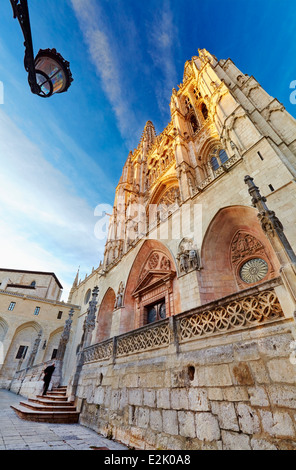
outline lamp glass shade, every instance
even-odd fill
[[[39,95],[45,97],[51,96],[52,94],[61,93],[67,90],[73,80],[71,72],[69,68],[69,63],[63,59],[63,57],[53,49],[48,49],[44,50],[40,50],[35,59],[35,68],[37,84],[39,85],[40,89]]]
[[[52,84],[53,89],[51,93],[57,93],[62,92],[65,87],[66,82],[66,78],[64,73],[61,67],[56,61],[51,58],[41,57],[36,61],[35,65],[37,77],[37,82],[45,92],[48,92],[50,88],[49,80]],[[44,81],[44,76],[43,76],[37,72],[40,71],[48,77],[48,81]]]

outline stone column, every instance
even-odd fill
[[[274,211],[269,210],[266,204],[266,198],[260,194],[259,188],[254,183],[253,179],[248,174],[244,179],[245,183],[247,184],[249,193],[252,198],[252,204],[258,211],[258,216],[263,230],[270,242],[277,256],[281,266],[281,275],[284,284],[288,291],[291,295],[296,307],[296,255],[291,246],[284,233],[283,227],[280,221],[275,215]]]
[[[41,339],[42,334],[42,330],[40,330],[36,339],[34,343],[33,348],[28,361],[27,368],[33,367],[35,359],[37,354]]]
[[[92,337],[92,333],[95,328],[96,315],[97,297],[99,292],[99,288],[97,286],[93,289],[92,294],[92,298],[90,302],[89,301],[89,305],[83,327],[83,335],[82,348],[84,349],[89,346],[90,346]]]
[[[66,349],[67,344],[69,340],[72,322],[72,318],[74,314],[74,309],[72,308],[69,312],[69,316],[65,323],[64,329],[61,336],[58,348],[56,359],[62,361],[63,361]]]

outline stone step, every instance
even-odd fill
[[[30,409],[20,404],[18,405],[11,405],[11,407],[21,419],[37,422],[63,423],[65,424],[77,423],[79,419],[79,412],[75,411],[39,411],[41,410],[35,411]]]
[[[64,405],[62,406],[58,406],[54,403],[49,404],[43,403],[44,404],[33,402],[34,401],[22,402],[21,400],[20,405],[36,411],[76,411],[76,407],[74,406],[68,406]]]
[[[70,407],[74,405],[74,402],[66,401],[50,400],[43,396],[38,398],[31,398],[30,397],[29,402],[32,402],[46,405],[53,406],[68,406]]]
[[[55,400],[60,401],[67,401],[68,399],[68,397],[67,396],[57,395],[51,395],[45,394],[47,395],[37,395],[37,398],[47,398],[48,400],[55,401]]]
[[[53,391],[49,391],[45,394],[47,395],[52,396],[66,396],[66,391],[54,390]]]

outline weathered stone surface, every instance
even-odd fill
[[[296,384],[296,365],[294,365],[286,358],[275,358],[267,362],[267,366],[272,383],[273,382],[287,383]]]
[[[260,386],[255,386],[257,387],[250,387],[248,388],[248,392],[250,396],[250,401],[251,405],[258,406],[262,406],[264,407],[269,406],[269,401],[267,393],[264,387]]]
[[[188,400],[188,390],[183,388],[181,389],[182,388],[178,389],[172,389],[171,392],[171,405],[172,409],[180,410],[183,409],[188,409],[189,405]]]
[[[259,433],[260,431],[260,423],[259,418],[257,414],[257,411],[248,405],[247,405],[243,403],[236,404],[237,414],[241,431],[244,433],[253,435]]]
[[[272,436],[284,438],[287,437],[295,437],[295,429],[291,418],[288,413],[277,411],[273,413],[269,411],[261,410],[259,412],[261,416],[261,420],[264,431]]]
[[[220,439],[220,430],[217,418],[210,413],[206,412],[202,412],[200,413],[196,413],[195,418],[196,430],[196,434],[197,438],[203,441],[215,441]]]
[[[195,415],[193,412],[187,411],[178,411],[179,433],[181,436],[193,438],[196,437],[195,420]]]
[[[220,428],[223,429],[231,430],[235,431],[239,431],[239,427],[236,413],[235,408],[233,403],[221,402],[213,402],[211,407],[213,412],[218,418]]]
[[[188,401],[189,401],[188,405],[190,410],[199,411],[209,411],[209,403],[207,395],[207,391],[204,389],[194,388],[190,388],[188,392]]]
[[[258,439],[254,438],[252,439],[251,440],[251,446],[253,450],[277,450],[277,447],[273,444],[263,439]]]
[[[156,406],[156,391],[154,390],[148,389],[144,389],[144,394],[143,403],[145,406],[154,407]]]
[[[247,363],[243,363],[241,362],[232,366],[232,372],[234,379],[234,383],[238,385],[252,385],[254,384],[254,380],[251,373]]]
[[[162,412],[159,410],[155,409],[151,409],[150,412],[150,425],[151,429],[157,431],[161,432],[162,430]]]
[[[251,450],[250,440],[249,436],[244,434],[240,434],[228,431],[222,431],[222,434],[223,450]]]
[[[223,386],[232,385],[232,380],[229,369],[229,365],[224,365],[205,366],[198,369],[197,373],[198,379],[198,385],[202,387],[206,386],[211,387],[216,387]]]
[[[157,405],[157,407],[160,408],[166,409],[170,409],[171,405],[170,398],[170,389],[166,388],[156,389]]]
[[[174,435],[178,435],[179,434],[178,423],[177,411],[173,410],[163,410],[162,414],[163,420],[163,431],[168,434]]]
[[[140,389],[129,389],[129,404],[134,405],[142,405],[143,401],[143,390],[139,388]]]

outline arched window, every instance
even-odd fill
[[[225,151],[226,150],[222,149],[219,152],[219,157],[221,164],[223,164],[228,160],[228,156]]]
[[[211,160],[211,164],[212,168],[214,171],[218,169],[219,167],[220,166],[218,161],[216,157],[212,157]]]
[[[185,100],[185,106],[187,114],[192,108],[192,105],[188,97],[186,97]]]
[[[210,153],[209,160],[211,164],[213,171],[215,171],[228,160],[228,156],[225,150],[220,148],[221,147],[214,147]]]
[[[205,104],[204,102],[201,107],[201,111],[205,120],[209,119],[208,118],[208,110],[206,105]]]
[[[198,128],[199,130],[199,125],[195,115],[193,114],[190,118],[190,122],[193,132],[193,133],[197,132]]]

